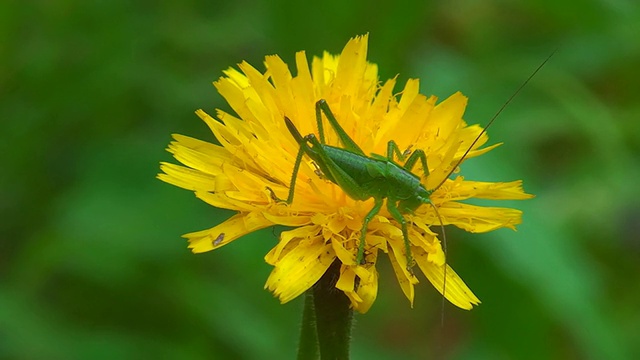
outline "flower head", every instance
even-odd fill
[[[417,279],[407,263],[407,258],[413,258],[421,271],[432,284],[451,302],[460,308],[469,309],[480,301],[445,261],[445,255],[433,226],[453,225],[470,232],[486,232],[505,227],[513,229],[521,220],[521,212],[515,209],[475,206],[459,202],[471,198],[496,199],[524,199],[532,197],[522,191],[521,181],[502,183],[466,181],[461,175],[448,180],[452,169],[479,135],[465,159],[486,153],[498,145],[481,148],[488,138],[479,125],[469,126],[461,119],[468,99],[458,92],[438,104],[436,97],[419,94],[419,80],[409,79],[398,96],[393,93],[396,79],[379,82],[376,65],[367,62],[367,35],[350,40],[339,57],[326,53],[320,58],[314,58],[310,68],[304,51],[296,53],[296,76],[278,56],[266,56],[264,74],[245,62],[238,65],[240,71],[230,68],[214,85],[238,116],[217,109],[216,120],[200,109],[195,113],[207,123],[221,146],[177,134],[168,149],[184,166],[162,163],[159,179],[194,192],[197,197],[213,206],[238,211],[235,216],[209,229],[184,235],[195,254],[221,247],[255,230],[276,225],[290,226],[295,229],[282,232],[279,242],[264,258],[274,268],[265,285],[284,303],[297,297],[316,283],[334,261],[341,262],[340,277],[335,286],[348,296],[354,308],[362,313],[368,311],[377,296],[378,274],[375,266],[378,255],[384,253],[388,255],[404,294],[412,303]],[[428,171],[418,162],[413,172],[420,176],[423,187],[433,191],[429,197],[433,206],[423,205],[403,215],[408,224],[411,257],[407,257],[401,227],[385,207],[370,221],[366,230],[364,263],[357,263],[356,257],[364,217],[373,208],[375,198],[359,201],[350,198],[341,187],[328,180],[316,163],[307,156],[302,157],[292,204],[284,204],[275,198],[287,198],[294,165],[300,146],[287,129],[284,118],[289,118],[302,135],[317,133],[315,106],[319,99],[324,99],[340,124],[365,154],[386,154],[388,142],[393,139],[400,149],[411,151],[424,150]],[[339,147],[340,143],[335,131],[324,123],[326,144]]]

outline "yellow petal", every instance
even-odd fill
[[[343,264],[341,266],[340,275],[336,284],[336,288],[343,291],[350,300],[352,308],[357,309],[363,301],[363,300],[360,296],[356,291],[355,286],[356,274],[353,266],[347,266]]]
[[[351,240],[344,241],[335,236],[331,239],[331,244],[337,256],[343,264],[348,265],[356,265],[356,258],[353,251],[346,249],[343,243]]]
[[[448,138],[447,137],[446,144],[442,147],[447,150],[439,157],[430,157],[428,165],[435,167],[430,173],[426,180],[426,188],[431,190],[440,191],[438,187],[441,183],[443,179],[446,179],[455,163],[454,157],[458,148],[458,134],[456,132]]]
[[[456,181],[456,184],[448,190],[449,194],[447,199],[452,200],[465,200],[473,197],[477,198],[499,200],[514,200],[529,199],[535,196],[525,193],[522,187],[522,180],[516,180],[518,181],[506,182],[489,182],[467,181]]]
[[[363,314],[367,312],[373,304],[377,296],[378,288],[378,273],[375,266],[371,266],[367,271],[368,276],[360,276],[360,281],[358,286],[357,293],[361,300],[354,308],[354,309]]]
[[[280,240],[276,246],[270,250],[270,251],[265,257],[266,262],[272,265],[276,265],[278,261],[297,245],[299,241],[308,241],[312,239],[318,239],[317,234],[319,230],[319,226],[304,226],[287,231],[283,231],[280,236]]]
[[[292,80],[293,95],[298,103],[307,103],[312,104],[316,101],[314,91],[314,86],[305,51],[301,51],[296,53],[295,57],[296,61],[297,74],[296,78]],[[307,118],[313,118],[315,115],[313,107],[305,107],[303,108],[298,108],[298,115]]]
[[[361,313],[366,313],[370,308],[377,297],[378,285],[378,274],[375,265],[377,261],[377,251],[375,250],[367,254],[366,261],[368,265],[362,266],[349,266],[342,264],[340,272],[340,276],[336,284],[336,288],[343,291],[350,300],[353,308]],[[358,278],[358,285],[356,289],[356,275]]]
[[[274,225],[273,223],[263,217],[259,212],[254,213],[241,213],[234,216],[220,224],[212,228],[206,230],[189,233],[182,236],[189,240],[189,247],[195,253],[200,253],[212,250],[221,247],[242,236],[257,230]]]
[[[436,289],[442,294],[444,289],[444,297],[453,304],[463,309],[470,310],[474,305],[478,305],[480,301],[467,286],[459,276],[455,272],[452,268],[446,265],[446,286],[444,280],[445,276],[445,266],[439,266],[427,260],[427,254],[421,249],[416,248],[414,255],[416,262],[421,270]]]
[[[211,205],[215,207],[243,212],[251,212],[258,211],[260,208],[253,203],[240,200],[236,200],[226,194],[231,193],[233,196],[233,191],[226,191],[222,193],[215,193],[200,191],[196,191],[196,197]],[[217,177],[216,180],[217,180],[222,177]]]
[[[277,262],[266,283],[264,286],[274,293],[280,300],[283,303],[290,301],[307,290],[319,280],[335,259],[335,255],[330,244],[311,240],[313,241],[302,241],[286,255]]]
[[[334,88],[341,93],[350,94],[357,94],[362,84],[367,64],[366,60],[368,40],[368,34],[351,39],[344,48],[340,57],[336,73]]]
[[[449,139],[455,131],[460,125],[464,111],[467,105],[468,98],[459,92],[458,91],[434,107],[429,116],[437,120],[437,124],[438,128],[436,140],[441,139]]]
[[[189,190],[196,191],[215,191],[216,187],[216,179],[215,177],[197,170],[190,169],[182,166],[162,162],[161,165],[161,169],[165,174],[158,174],[157,177],[161,180],[173,185]]]
[[[311,219],[310,216],[302,214],[292,215],[294,214],[281,213],[276,210],[272,213],[268,212],[263,213],[263,216],[274,223],[279,225],[295,227],[307,225],[311,223]]]
[[[508,228],[516,231],[515,225],[521,224],[522,211],[510,208],[492,207],[484,207],[454,202],[448,202],[440,206],[439,210],[445,225],[450,224],[454,225],[466,231],[477,233],[489,232],[501,228]]]
[[[412,275],[408,273],[406,265],[406,258],[403,252],[400,255],[400,260],[405,264],[404,266],[399,263],[398,255],[396,254],[395,250],[389,250],[389,258],[395,273],[396,277],[401,288],[404,294],[409,301],[412,308],[415,294],[414,289],[414,283],[418,283],[418,280]]]

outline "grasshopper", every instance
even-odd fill
[[[271,189],[267,187],[273,200],[289,204],[293,202],[298,171],[305,154],[314,161],[317,173],[337,185],[352,199],[363,201],[373,198],[375,203],[363,220],[356,259],[356,263],[363,264],[366,232],[369,223],[381,209],[386,198],[386,208],[391,215],[401,226],[407,263],[407,269],[410,273],[414,263],[412,258],[406,220],[403,214],[411,214],[423,204],[429,204],[434,210],[442,226],[442,221],[437,209],[430,200],[431,194],[442,186],[469,153],[488,128],[506,107],[553,55],[552,52],[517,89],[495,114],[439,184],[431,190],[424,187],[420,177],[411,172],[418,161],[422,164],[424,178],[429,175],[426,156],[423,150],[418,149],[412,152],[408,149],[402,152],[393,140],[388,141],[386,156],[375,154],[366,155],[362,150],[345,131],[335,117],[326,101],[322,99],[316,102],[315,109],[319,138],[313,133],[302,136],[291,120],[285,116],[284,120],[287,128],[300,147],[294,164],[287,200],[279,199]],[[326,145],[323,127],[323,113],[337,135],[343,147]],[[444,250],[446,254],[446,239],[443,228]]]

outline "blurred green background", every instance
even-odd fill
[[[173,161],[165,149],[173,132],[213,141],[213,136],[193,112],[196,108],[230,110],[210,84],[227,68],[245,59],[262,70],[263,55],[277,53],[291,63],[295,51],[305,49],[309,57],[325,50],[338,54],[351,36],[370,32],[369,59],[379,65],[381,79],[420,77],[423,93],[445,97],[458,90],[470,97],[466,120],[483,125],[543,59],[558,47],[558,52],[505,111],[490,130],[491,141],[506,144],[483,157],[464,163],[463,174],[471,179],[498,181],[524,179],[526,190],[538,196],[533,201],[492,204],[518,207],[526,212],[518,232],[503,230],[479,236],[448,229],[450,263],[484,303],[470,313],[446,304],[441,327],[441,297],[424,279],[418,287],[413,310],[403,296],[386,259],[380,263],[380,296],[369,313],[356,316],[352,354],[354,359],[640,359],[640,188],[636,184],[640,178],[640,6],[633,0],[511,2],[459,0],[444,2],[406,1],[324,1],[320,3],[245,0],[233,2],[177,1],[69,1],[1,2],[0,7],[0,106],[3,140],[1,144],[0,359],[239,359],[294,358],[303,299],[282,305],[262,288],[271,268],[261,259],[276,242],[277,229],[268,229],[213,252],[193,256],[179,235],[215,225],[231,215],[199,202],[191,193],[155,180],[159,161]]]

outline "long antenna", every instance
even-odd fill
[[[492,125],[495,120],[510,103],[528,83],[543,67],[557,51],[556,48],[531,74],[516,90],[499,109],[486,125],[461,157],[442,180],[434,190],[440,188],[456,169],[464,160],[471,150],[479,140],[486,132],[488,128]],[[448,256],[446,233],[444,227],[441,215],[434,204],[430,203],[436,214],[440,223],[442,229],[443,243],[443,250],[445,257],[443,280],[441,312],[440,326],[443,331],[444,329],[444,316],[446,293],[446,279]]]
[[[460,159],[456,163],[438,185],[433,190],[440,188],[449,177],[455,170],[464,160],[469,153],[482,136],[486,133],[487,129],[492,125],[495,120],[510,103],[528,83],[543,67],[557,51],[557,49],[555,49],[516,90],[494,115],[468,148]]]
[[[442,218],[437,208],[433,203],[429,202],[435,213],[440,223],[442,233],[443,243],[443,250],[445,257],[445,261],[443,275],[442,301],[441,306],[441,328],[444,328],[444,313],[445,309],[446,289],[447,259],[447,242],[446,233],[442,219]]]

